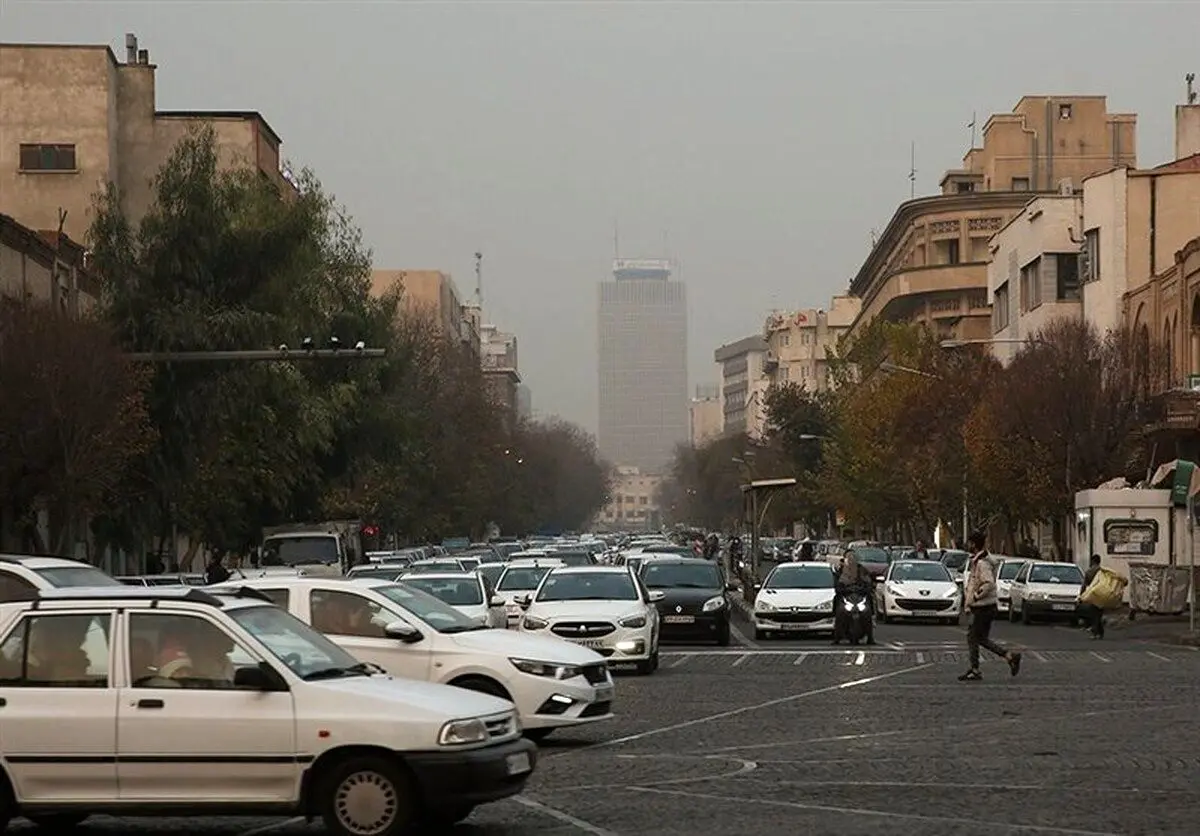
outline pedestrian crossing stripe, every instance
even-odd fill
[[[942,656],[956,657],[967,653],[967,649],[960,643],[907,645],[902,649],[892,649],[885,646],[853,646],[846,648],[824,647],[808,649],[767,649],[751,648],[729,649],[677,649],[660,651],[660,658],[671,663],[668,667],[678,667],[693,659],[725,660],[733,667],[741,667],[755,658],[792,659],[792,664],[799,665],[807,658],[886,659],[918,658],[922,664],[926,658],[935,660]],[[1101,665],[1135,658],[1160,662],[1173,662],[1193,657],[1182,649],[1175,651],[1163,647],[1159,652],[1134,648],[1098,651],[1082,648],[1065,648],[1045,649],[1019,648],[1029,662],[1048,663],[1065,659],[1086,661],[1093,664]],[[861,660],[852,664],[864,664]]]

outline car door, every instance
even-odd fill
[[[1021,609],[1023,601],[1026,595],[1028,580],[1032,564],[1026,563],[1022,567],[1014,579],[1010,588],[1010,611],[1014,613],[1019,613]]]
[[[156,610],[131,611],[125,614],[125,676],[117,716],[118,783],[120,800],[164,803],[227,802],[283,802],[295,798],[302,771],[310,758],[298,756],[293,698],[288,690],[266,692],[234,687],[233,678],[237,667],[256,666],[263,660],[221,624],[198,613]]]
[[[394,676],[427,681],[431,679],[436,631],[361,593],[313,586],[304,597],[307,611],[301,618],[359,660],[374,663]],[[388,623],[403,622],[418,630],[423,635],[418,641],[408,642],[386,636],[384,631]]]
[[[119,696],[111,675],[111,637],[114,614],[110,611],[28,613],[14,623],[0,645],[0,752],[20,803],[91,800],[110,803],[117,795],[115,715]]]
[[[486,576],[479,574],[480,580],[488,612],[488,626],[494,628],[507,628],[507,608],[503,598],[499,596],[492,582]]]

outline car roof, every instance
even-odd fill
[[[798,568],[809,567],[820,567],[828,570],[832,572],[834,570],[827,561],[793,561],[777,564],[774,570],[781,570],[794,567]]]
[[[901,557],[894,561],[893,560],[891,565],[914,563],[943,566],[944,564],[938,560]]]
[[[176,602],[202,604],[219,608],[229,608],[266,603],[273,603],[269,597],[243,584],[231,584],[225,588],[216,590],[189,586],[163,586],[61,587],[36,591],[35,595],[20,603],[32,603],[32,608],[37,609],[41,603],[73,603],[81,606],[135,601],[151,603]]]
[[[470,580],[478,582],[479,576],[474,572],[462,571],[460,572],[435,572],[415,573],[403,576],[400,580],[439,580],[443,579]]]
[[[1069,566],[1075,568],[1079,568],[1072,562],[1041,560],[1028,560],[1027,562],[1032,564],[1035,566],[1052,566],[1056,567],[1063,566]]]
[[[0,554],[0,562],[15,563],[34,569],[82,567],[99,568],[89,563],[72,559],[52,556],[9,554]]]
[[[628,569],[624,567],[599,565],[589,565],[587,566],[563,566],[553,567],[552,570],[555,574],[630,574]]]

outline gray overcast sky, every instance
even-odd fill
[[[1108,94],[1110,109],[1139,113],[1139,163],[1153,165],[1171,157],[1173,106],[1182,101],[1185,72],[1200,69],[1194,48],[1198,6],[1189,2],[955,2],[633,3],[285,2],[0,0],[0,41],[109,43],[122,56],[124,32],[135,32],[157,65],[160,109],[256,109],[280,132],[292,163],[311,166],[360,222],[379,267],[448,269],[465,296],[473,289],[473,252],[484,251],[487,317],[519,335],[521,368],[539,412],[559,414],[594,430],[596,419],[596,285],[611,269],[614,218],[619,218],[622,256],[671,256],[678,259],[689,292],[691,384],[715,381],[712,352],[716,345],[754,332],[770,308],[825,307],[866,256],[871,228],[884,228],[897,203],[907,198],[910,141],[917,142],[917,194],[933,192],[945,168],[957,167],[969,143],[970,115],[1008,111],[1023,94]]]

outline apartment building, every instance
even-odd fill
[[[84,315],[97,304],[100,292],[98,279],[89,268],[86,251],[82,245],[54,230],[37,231],[26,227],[7,215],[0,214],[0,302],[48,304],[72,316]]]
[[[863,300],[850,332],[851,339],[877,319],[926,323],[942,339],[987,339],[994,333],[988,282],[991,238],[1024,209],[1034,193],[1075,194],[1087,177],[1120,166],[1136,166],[1136,115],[1109,112],[1105,96],[1024,96],[1010,113],[992,115],[983,126],[983,145],[966,152],[962,168],[945,172],[938,195],[916,198],[900,205],[850,285],[850,294]]]
[[[768,316],[764,325],[764,336],[767,342],[767,352],[764,359],[764,371],[768,385],[796,384],[812,391],[824,391],[830,387],[830,361],[835,358],[838,342],[849,330],[860,310],[861,299],[850,296],[835,296],[828,311],[821,309],[808,309],[786,312],[775,312]]]
[[[510,417],[515,419],[520,414],[519,389],[521,382],[518,363],[518,341],[515,335],[502,332],[494,325],[486,324],[482,326],[481,343],[481,363],[485,386],[490,398],[499,406],[503,408]]]
[[[442,335],[465,347],[476,357],[481,357],[481,317],[478,306],[465,304],[451,274],[437,270],[415,270],[377,269],[371,273],[371,292],[378,297],[400,288],[403,303],[408,309],[428,316]]]
[[[660,530],[662,523],[662,516],[658,501],[658,490],[662,483],[662,476],[655,474],[647,474],[632,466],[623,466],[618,468],[608,503],[600,512],[596,521],[596,527],[601,530],[650,532]]]
[[[255,168],[284,195],[295,194],[295,179],[280,166],[281,138],[257,111],[157,110],[155,83],[157,68],[135,35],[126,35],[125,61],[119,61],[108,45],[0,44],[0,210],[28,228],[57,230],[60,209],[66,212],[63,230],[75,242],[85,242],[92,222],[94,197],[110,183],[116,185],[128,217],[138,220],[152,203],[152,179],[182,138],[198,126],[210,125],[216,133],[220,163],[229,168]]]
[[[746,433],[753,438],[762,438],[766,424],[766,410],[765,397],[771,383],[765,374],[768,348],[768,342],[760,333],[719,347],[714,353],[721,382],[722,432],[727,435]]]
[[[691,443],[692,448],[700,448],[723,433],[723,409],[719,385],[701,385],[696,387],[694,396],[689,403],[689,412]]]

